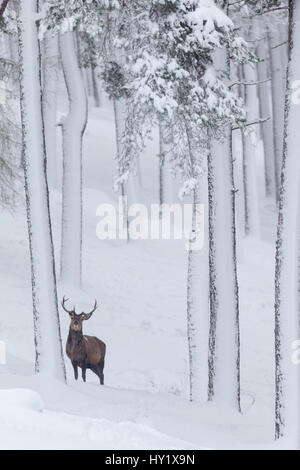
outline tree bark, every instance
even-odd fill
[[[266,196],[271,197],[276,197],[277,185],[275,169],[274,142],[272,121],[270,120],[261,125],[264,152],[265,174],[265,186]],[[271,93],[270,82],[265,82],[269,78],[268,63],[268,56],[264,41],[258,41],[257,53],[258,57],[264,61],[262,62],[258,62],[257,67],[258,81],[265,83],[258,84],[258,91],[260,110],[260,118],[272,116],[271,101]]]
[[[72,285],[77,286],[81,286],[82,262],[82,154],[83,138],[87,122],[87,99],[84,85],[75,50],[74,37],[74,32],[67,32],[60,35],[60,47],[63,69],[69,100],[69,112],[63,123],[63,202],[62,225],[61,273],[61,277],[63,281]]]
[[[113,99],[113,103],[115,123],[116,142],[117,154],[117,160],[119,164],[121,158],[122,148],[122,140],[124,125],[124,120],[123,111],[122,100]],[[129,241],[129,231],[128,208],[128,202],[127,189],[124,183],[122,183],[120,189],[120,195],[122,198],[122,212],[123,210],[122,218],[124,225],[126,236],[127,241]]]
[[[256,148],[257,142],[254,142],[254,139],[258,140],[255,134],[246,135],[243,131],[242,135],[243,151],[243,172],[244,194],[245,233],[246,235],[257,236],[259,235],[259,210],[258,195],[257,180],[256,157]],[[245,103],[247,110],[247,118],[248,122],[253,122],[257,118],[258,112],[256,87],[251,85],[250,86],[244,85],[244,91]],[[252,83],[257,81],[255,70],[249,65],[245,65],[243,68],[243,81],[247,83]]]
[[[24,166],[28,229],[30,248],[32,284],[33,310],[36,356],[36,372],[52,378],[65,379],[65,369],[62,350],[56,286],[55,266],[48,193],[45,144],[43,129],[41,80],[41,64],[40,47],[35,19],[37,15],[37,0],[28,0],[20,3],[18,26],[20,66],[20,86]]]
[[[208,161],[209,209],[209,235],[210,251],[209,255],[210,273],[210,324],[209,347],[209,400],[235,407],[240,412],[240,342],[239,319],[239,294],[237,274],[236,243],[236,200],[236,194],[234,180],[232,148],[232,135],[231,126],[227,126],[224,141],[212,140],[211,151]],[[216,52],[215,64],[216,68],[222,70],[230,70],[229,59],[226,49]]]
[[[45,125],[45,132],[46,148],[48,167],[48,179],[51,186],[58,187],[58,169],[57,146],[57,119],[56,115],[57,111],[57,96],[58,66],[58,57],[59,53],[57,37],[53,37],[49,34],[47,34],[44,40],[43,88],[43,110]]]
[[[279,201],[281,167],[282,163],[282,150],[283,134],[284,112],[284,86],[283,88],[284,72],[282,69],[280,48],[273,48],[280,43],[280,34],[271,34],[269,31],[268,38],[270,61],[272,94],[273,128],[273,132],[275,156],[275,171],[276,177],[277,199]]]
[[[93,91],[94,103],[97,108],[99,108],[101,104],[99,88],[98,78],[97,74],[98,68],[93,66],[92,65],[91,70],[92,77]]]
[[[3,17],[9,2],[9,0],[3,0],[0,8],[0,22],[2,18]]]
[[[277,439],[285,435],[294,449],[300,449],[300,410],[299,404],[300,382],[300,369],[291,360],[293,342],[299,339],[298,277],[297,272],[298,249],[299,211],[299,160],[300,134],[296,131],[300,118],[300,108],[297,100],[293,99],[293,81],[299,79],[300,73],[300,3],[295,0],[289,0],[289,56],[287,86],[285,106],[285,117],[283,155],[277,241],[276,250],[275,295],[275,350],[276,372],[276,396],[275,435]]]
[[[208,398],[208,349],[209,327],[209,257],[208,242],[207,191],[207,178],[205,174],[199,182],[199,186],[193,191],[193,221],[192,226],[193,234],[199,241],[201,227],[197,227],[198,218],[201,216],[200,211],[200,205],[204,206],[204,246],[200,249],[194,249],[194,242],[192,236],[191,240],[188,258],[187,297],[188,342],[189,350],[190,392],[190,401],[206,402]]]
[[[159,202],[161,209],[164,204],[171,204],[174,200],[173,196],[172,179],[171,168],[168,159],[168,153],[169,145],[167,141],[166,131],[164,123],[160,121],[159,128]]]

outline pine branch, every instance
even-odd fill
[[[228,5],[230,7],[231,7],[243,2],[245,0],[237,0],[233,2]]]
[[[267,117],[269,118],[260,119],[256,121],[251,122],[246,124],[242,126],[244,127],[236,127],[232,128],[232,131],[239,130],[243,130],[243,128],[248,127],[259,124],[262,124],[269,121],[271,118],[272,117]]]
[[[247,39],[247,43],[252,43],[256,44],[256,43],[267,39],[266,38],[265,36],[260,38],[254,39]]]
[[[253,19],[258,16],[261,16],[267,13],[270,13],[282,10],[288,10],[289,7],[287,6],[281,6],[283,7],[278,7],[267,10],[262,11],[245,19]]]
[[[271,49],[273,50],[289,43],[287,42],[289,41],[285,41],[277,45],[272,47]]]
[[[271,79],[272,78],[268,78],[266,79],[261,81],[249,82],[236,82],[230,85],[229,88],[230,90],[233,87],[238,85],[238,86],[242,85],[245,86],[258,85],[263,84],[270,81]]]

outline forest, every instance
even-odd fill
[[[300,209],[299,205],[300,135],[297,130],[300,120],[300,0],[0,0],[0,449],[101,450],[300,450]]]

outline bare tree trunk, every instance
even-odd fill
[[[298,268],[297,264],[299,249],[298,239],[299,221],[299,161],[300,133],[295,131],[300,121],[300,108],[297,100],[293,100],[293,81],[299,79],[300,73],[300,3],[295,0],[289,0],[289,57],[287,87],[286,95],[284,136],[280,199],[276,253],[275,298],[275,325],[276,395],[275,434],[277,439],[283,436],[287,437],[292,448],[300,449],[300,408],[299,404],[300,384],[300,369],[292,361],[291,355],[294,342],[299,339],[298,277]]]
[[[243,132],[242,136],[243,146],[243,171],[244,193],[245,231],[245,235],[259,236],[259,213],[258,194],[257,181],[256,158],[256,154],[257,136],[252,134],[246,136]],[[248,86],[246,85],[244,90],[245,102],[247,110],[247,117],[249,122],[253,122],[257,118],[258,112],[256,88],[255,86]],[[250,65],[243,66],[243,79],[245,83],[252,83],[257,81],[255,71]],[[256,142],[252,141],[256,138]]]
[[[46,159],[42,109],[41,74],[41,59],[37,28],[35,20],[37,15],[37,0],[27,0],[20,3],[18,25],[20,68],[22,130],[23,138],[23,155],[28,228],[30,247],[32,283],[33,310],[36,356],[36,372],[50,377],[65,380],[65,368],[62,350],[56,286],[55,266],[48,193]]]
[[[118,162],[120,161],[122,149],[122,139],[124,122],[124,118],[123,113],[122,104],[121,100],[118,101],[114,98],[113,102],[115,122],[116,141],[117,153],[117,158]],[[127,241],[129,241],[129,231],[128,208],[128,198],[125,184],[123,182],[121,185],[120,191],[122,199],[122,210],[123,212],[122,217],[124,224],[125,231],[127,235]]]
[[[81,286],[82,262],[82,154],[83,136],[85,131],[87,120],[87,101],[84,84],[76,55],[73,32],[68,32],[60,35],[60,48],[63,68],[69,100],[69,112],[63,123],[63,203],[62,226],[61,274],[62,280],[70,284],[77,286]]]
[[[163,122],[161,120],[159,127],[159,203],[161,208],[163,204],[170,204],[174,202],[173,187],[171,166],[169,162],[168,155],[170,146],[169,139],[167,135],[167,131]]]
[[[166,154],[165,153],[165,144],[163,132],[163,126],[164,125],[160,124],[159,129],[159,195],[160,215],[161,215],[162,206],[165,202],[164,183],[164,170]]]
[[[56,116],[57,110],[57,95],[58,65],[58,55],[59,57],[58,41],[57,37],[52,37],[51,35],[47,34],[44,40],[44,53],[43,76],[43,110],[45,125],[45,134],[48,169],[48,177],[50,185],[54,187],[58,187],[58,169],[57,146],[57,120]]]
[[[210,323],[209,346],[209,400],[228,405],[240,410],[240,341],[239,318],[239,294],[237,274],[236,241],[236,195],[234,179],[232,147],[232,131],[230,125],[225,130],[225,137],[223,142],[213,140],[208,162],[209,212],[209,238],[210,292]],[[224,49],[216,52],[215,65],[217,69],[230,71],[230,64],[228,51]]]
[[[92,66],[91,70],[92,78],[93,92],[94,102],[96,107],[99,108],[101,104],[99,88],[97,73],[97,68],[93,66]]]
[[[281,45],[279,49],[280,53],[282,69],[283,73],[283,89],[285,94],[286,81],[286,77],[288,62],[288,32],[285,21],[283,21],[279,26],[280,39],[280,43]]]
[[[90,67],[85,67],[87,68],[83,68],[83,71],[85,79],[87,94],[89,97],[93,96],[93,87],[92,80],[91,71]]]
[[[265,175],[265,184],[266,196],[276,197],[276,189],[277,185],[275,169],[274,142],[272,119],[260,125],[261,126],[264,151]],[[271,101],[271,93],[270,82],[265,82],[269,78],[268,63],[268,52],[264,41],[259,41],[257,49],[257,56],[265,61],[257,63],[258,82],[262,82],[258,86],[258,91],[260,110],[260,118],[272,116]]]
[[[189,349],[190,391],[190,401],[206,402],[208,398],[208,349],[209,327],[209,255],[208,242],[207,191],[207,179],[205,175],[199,182],[199,186],[193,191],[193,213],[192,234],[188,258],[187,297],[188,342]],[[200,240],[202,228],[201,225],[202,215],[204,215],[204,247],[195,247],[195,240]],[[204,214],[201,213],[201,204],[205,210]]]
[[[225,142],[213,142],[212,152],[208,160],[209,210],[209,234],[210,252],[209,256],[210,274],[210,324],[209,347],[209,400],[227,404],[234,407],[240,412],[240,343],[239,320],[239,293],[237,275],[236,241],[235,206],[235,194],[233,176],[233,169],[231,145],[231,130],[228,129]]]
[[[280,35],[276,34],[271,34],[269,31],[268,38],[270,61],[272,94],[273,128],[273,132],[275,156],[275,171],[276,177],[277,199],[279,201],[280,179],[282,160],[283,125],[284,117],[284,92],[283,85],[284,73],[281,62],[280,48],[276,47],[280,41]]]

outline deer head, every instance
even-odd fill
[[[76,314],[75,307],[75,305],[73,309],[74,310],[68,310],[65,305],[65,303],[69,300],[64,297],[61,304],[65,312],[69,314],[71,321],[70,329],[75,332],[81,332],[82,330],[82,325],[83,321],[89,320],[98,307],[97,302],[97,300],[95,300],[95,304],[91,312],[89,313],[85,313],[83,312],[79,314]]]

